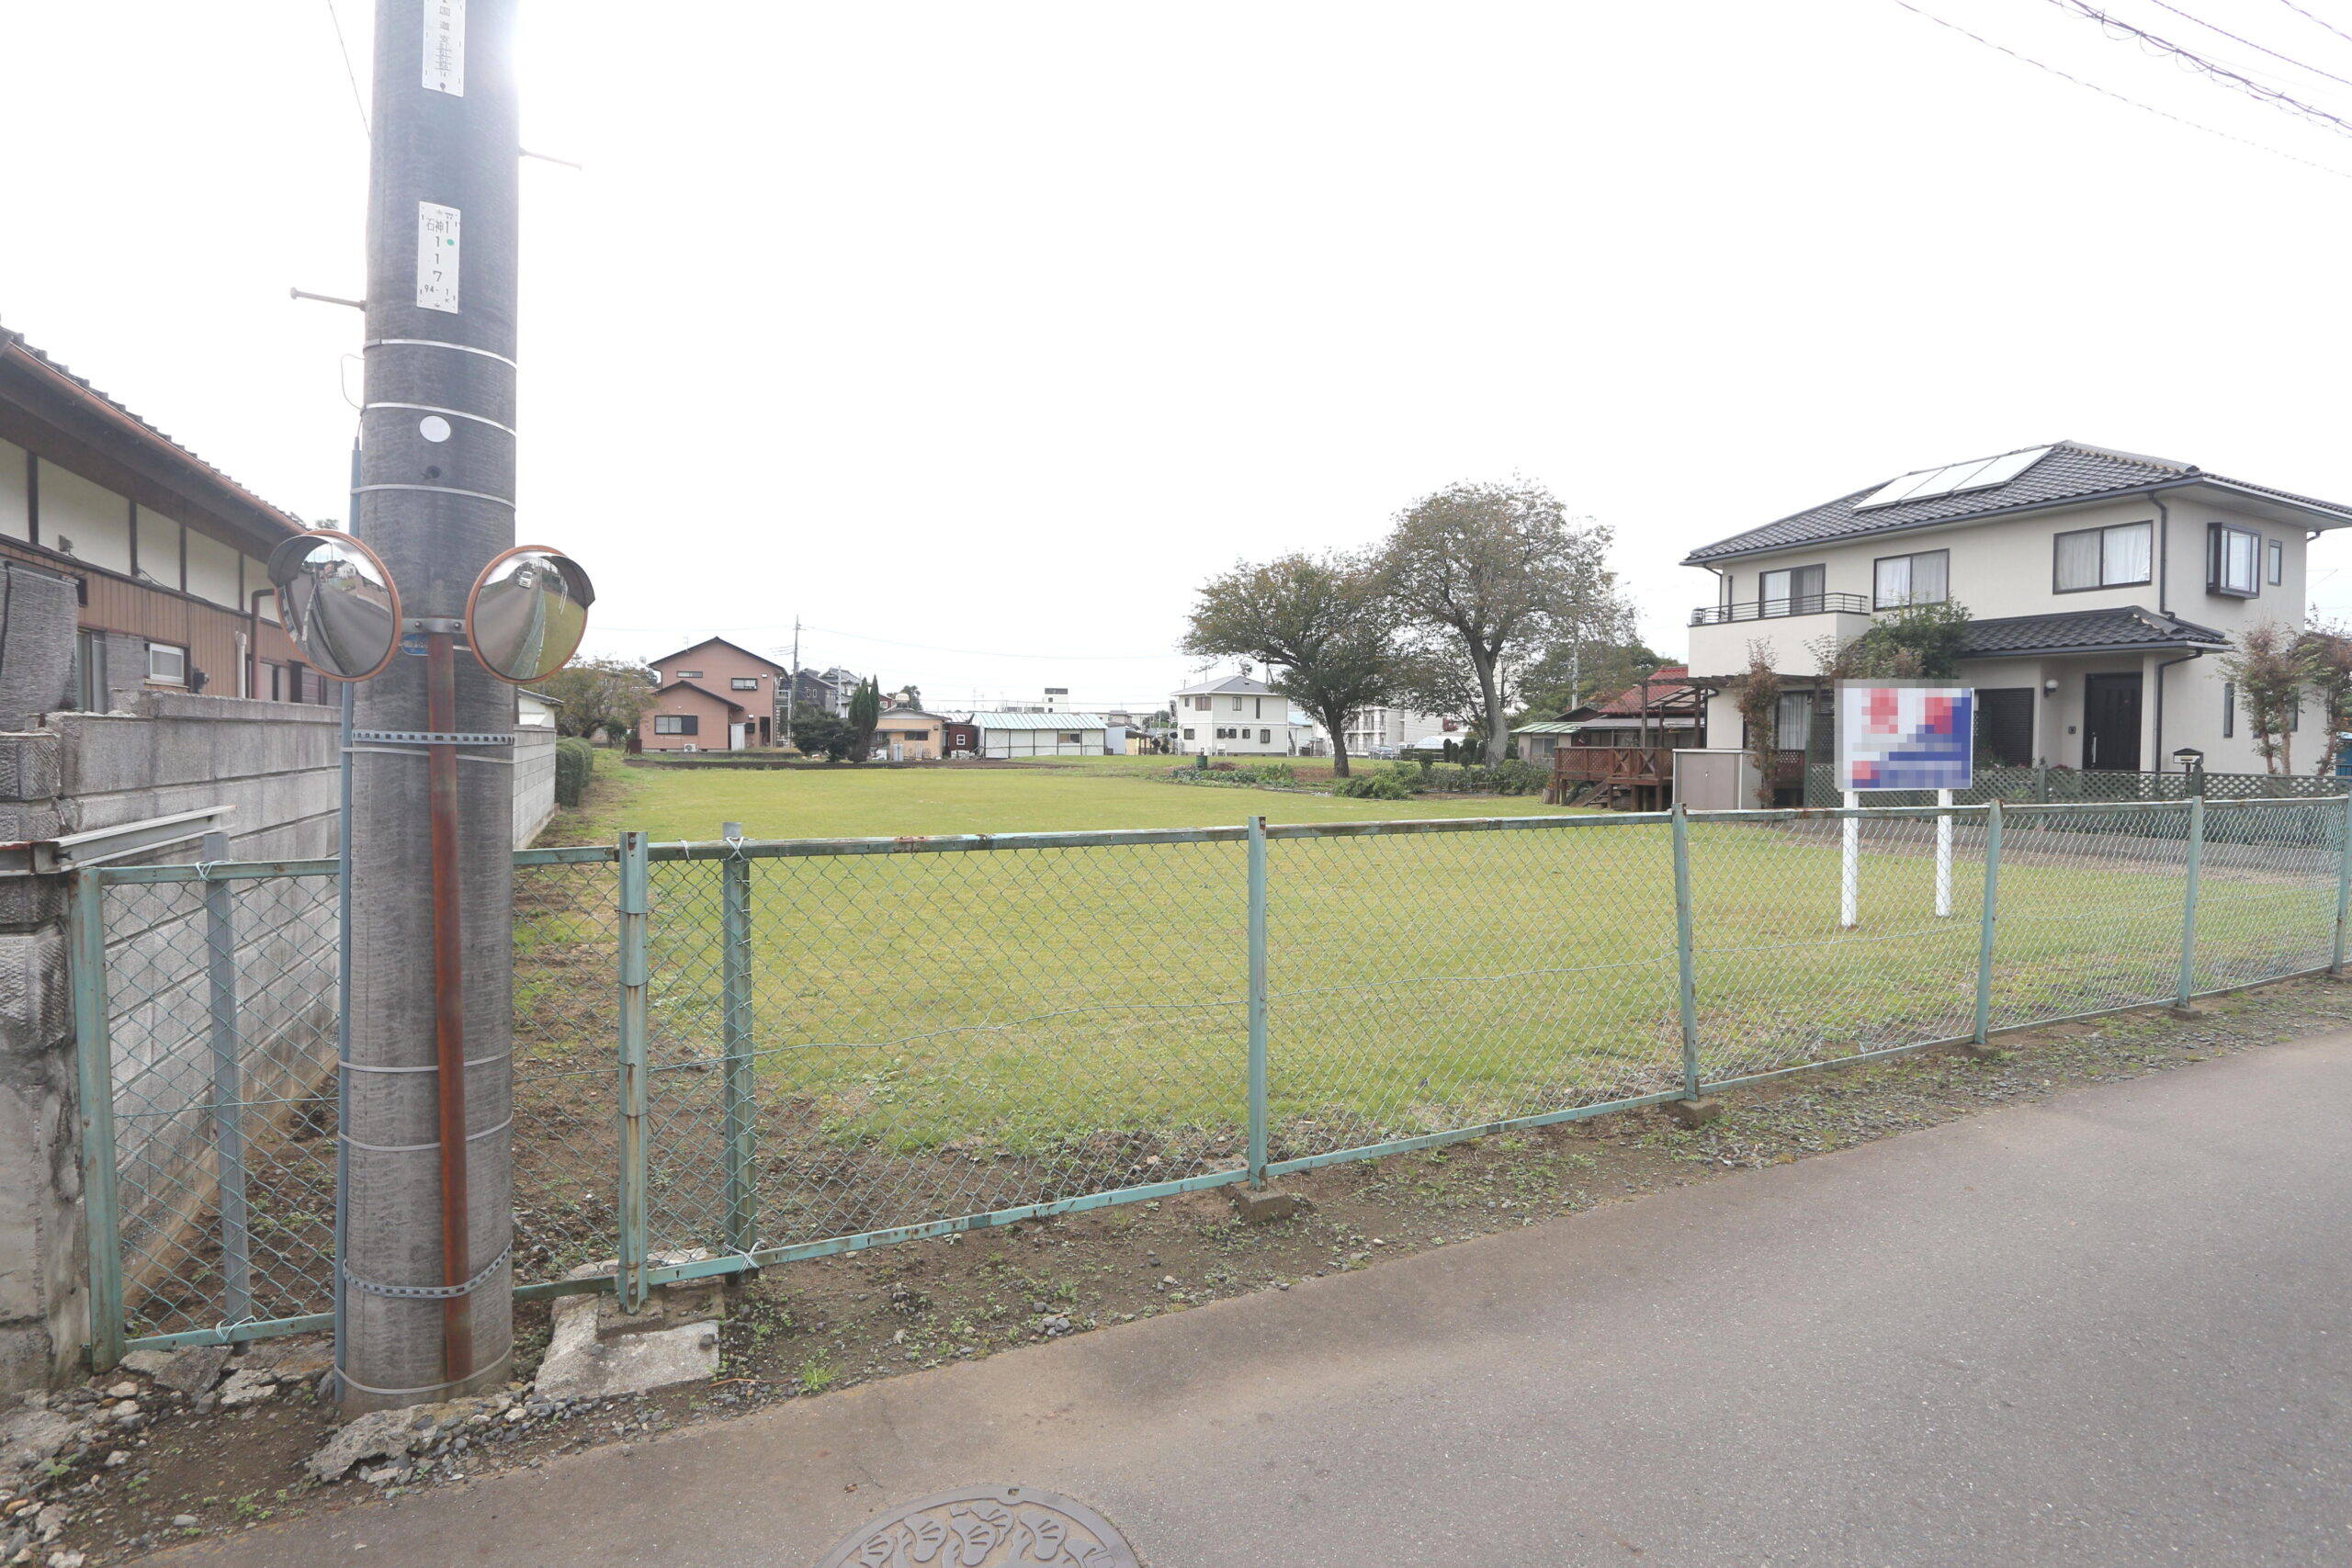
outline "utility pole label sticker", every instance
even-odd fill
[[[459,240],[460,212],[458,209],[429,202],[419,202],[419,215],[416,303],[419,308],[458,313],[459,310]]]
[[[423,88],[458,96],[464,96],[465,35],[465,0],[426,0],[424,9]]]

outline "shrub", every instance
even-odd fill
[[[557,741],[555,766],[555,799],[559,807],[576,808],[582,805],[594,763],[594,750],[584,739],[566,738]]]
[[[1445,764],[1420,769],[1419,788],[1440,793],[1519,795],[1540,793],[1548,786],[1550,774],[1543,765],[1527,761],[1509,761],[1493,766]]]
[[[1334,782],[1332,795],[1344,797],[1399,801],[1412,798],[1415,793],[1400,772],[1390,771],[1355,774]]]

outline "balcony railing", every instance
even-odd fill
[[[1849,592],[1826,592],[1759,600],[1747,603],[1698,607],[1691,614],[1690,626],[1724,624],[1759,619],[1834,613],[1871,614],[1872,608],[1868,595]]]

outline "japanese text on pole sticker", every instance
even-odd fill
[[[460,96],[464,96],[465,42],[465,0],[427,0],[424,7],[423,86],[427,90]]]
[[[458,209],[429,202],[419,202],[419,213],[416,303],[419,308],[456,313],[459,310],[460,213]]]

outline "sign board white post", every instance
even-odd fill
[[[1848,816],[1841,820],[1841,841],[1840,927],[1852,930],[1858,923],[1859,886],[1859,817]],[[1860,807],[1859,791],[1849,789],[1843,792],[1843,806],[1850,812]]]
[[[1940,810],[1935,818],[1934,902],[1937,918],[1951,917],[1952,792],[1972,785],[1973,691],[1920,680],[1838,683],[1837,750],[1839,784],[1847,810],[1857,809],[1863,790],[1933,790]],[[1840,926],[1850,930],[1859,923],[1860,819],[1849,816],[1841,823]]]
[[[1935,911],[1938,918],[1949,919],[1952,912],[1952,861],[1953,820],[1948,810],[1953,805],[1953,790],[1940,788],[1937,793],[1937,805],[1945,810],[1936,818],[1936,835]]]

